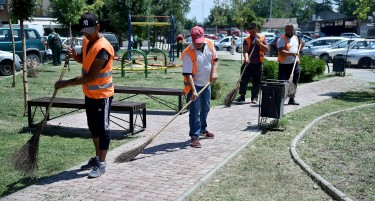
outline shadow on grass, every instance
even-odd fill
[[[61,126],[50,125],[46,125],[42,133],[42,135],[51,136],[58,136],[66,138],[76,138],[91,139],[92,137],[90,132],[89,129],[83,128],[77,128]],[[121,130],[111,130],[111,140],[122,140],[132,135],[129,131]],[[30,134],[30,138],[36,129],[34,128],[27,127],[23,127],[19,132],[21,134]]]
[[[339,95],[332,97],[335,99],[339,99],[348,102],[375,102],[375,91],[369,92],[364,92],[360,91],[362,92],[352,92],[340,93]]]

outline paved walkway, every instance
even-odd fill
[[[127,200],[176,200],[183,199],[192,192],[210,176],[214,174],[221,166],[260,134],[257,128],[258,118],[258,107],[254,105],[242,104],[226,108],[219,106],[212,108],[208,118],[209,130],[216,134],[215,139],[201,139],[202,149],[197,149],[189,147],[188,124],[188,113],[181,115],[155,139],[134,161],[126,163],[113,163],[116,156],[143,143],[151,135],[155,135],[174,115],[148,113],[147,119],[147,129],[139,134],[140,137],[130,143],[117,148],[109,152],[107,160],[107,172],[101,178],[93,179],[87,179],[88,171],[79,171],[80,165],[43,180],[38,183],[4,198],[4,200]],[[327,80],[301,85],[298,89],[297,100],[302,104],[298,106],[285,106],[283,111],[288,112],[331,98],[342,92],[353,89],[360,88],[368,84],[367,80],[356,79],[354,75],[344,77],[336,77]],[[86,118],[84,112],[67,117],[53,120],[48,124],[70,127],[81,127],[86,124]],[[112,129],[118,130],[115,124],[111,124]],[[126,118],[126,114],[116,114]],[[372,75],[373,81],[375,81],[375,74]]]

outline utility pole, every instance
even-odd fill
[[[270,0],[270,14],[269,21],[271,21],[272,15],[272,0]],[[272,32],[271,22],[270,24],[270,28],[269,28],[271,32]]]

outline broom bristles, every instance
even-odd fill
[[[224,100],[224,104],[226,107],[230,107],[238,91],[238,87],[239,88],[237,84],[234,88],[231,88],[233,89],[229,92]]]
[[[13,166],[16,170],[25,174],[31,174],[36,170],[38,165],[37,162],[38,153],[39,135],[34,134],[17,152],[13,154],[12,159]]]
[[[289,97],[295,93],[296,87],[292,80],[288,80],[286,87],[286,92],[285,97]]]
[[[144,150],[144,148],[150,144],[154,138],[155,137],[150,137],[148,140],[141,145],[137,147],[123,153],[122,153],[115,158],[115,162],[120,163],[127,162],[133,159],[134,158]]]

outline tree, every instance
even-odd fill
[[[15,52],[14,36],[13,33],[12,22],[11,17],[9,11],[7,14],[7,19],[8,17],[10,31],[11,35],[12,45],[13,57],[13,61],[15,61],[16,61],[15,56],[16,55]],[[16,79],[16,66],[15,62],[13,62],[12,70],[13,72],[12,78],[13,77],[12,87],[15,87]],[[9,8],[9,3],[8,1],[7,7]],[[7,10],[9,10],[8,8]]]
[[[28,92],[27,75],[27,69],[26,50],[26,44],[24,28],[24,21],[32,21],[31,17],[35,14],[38,8],[37,0],[10,0],[9,5],[10,10],[9,11],[12,19],[19,20],[20,22],[20,26],[22,42],[22,52],[23,72],[23,76],[24,98],[24,114],[26,117],[27,111]],[[30,115],[32,114],[27,114]]]
[[[72,34],[71,25],[74,24],[78,24],[78,21],[80,17],[83,13],[83,8],[86,7],[85,4],[84,0],[51,0],[51,5],[49,13],[53,17],[61,24],[66,27],[69,27],[69,32],[71,36]]]

